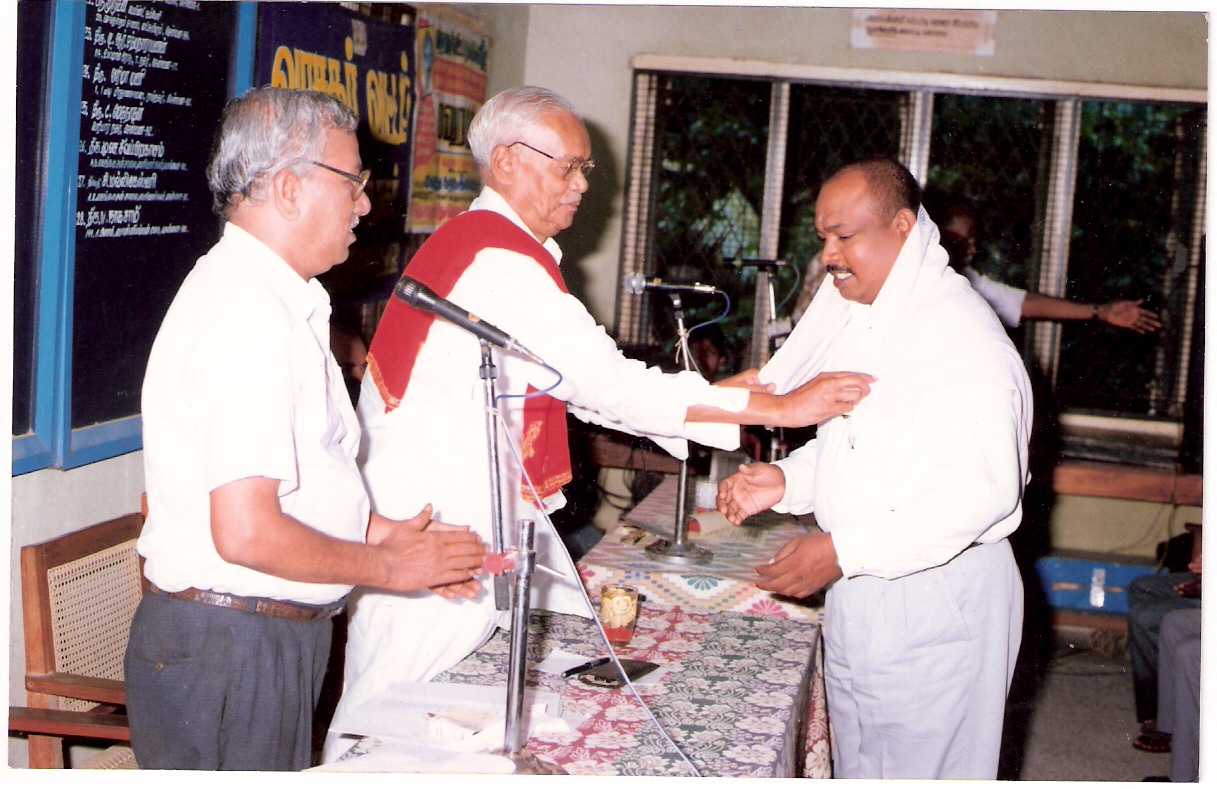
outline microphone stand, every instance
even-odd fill
[[[675,521],[674,526],[674,541],[658,540],[644,548],[646,553],[659,560],[677,564],[693,564],[707,562],[713,558],[712,552],[702,547],[694,545],[688,541],[687,505],[688,495],[688,458],[681,463],[678,478]],[[670,294],[677,325],[678,339],[682,352],[683,363],[686,371],[690,369],[690,357],[681,299],[678,291]]]
[[[559,765],[543,762],[524,747],[527,737],[527,729],[523,723],[528,630],[530,614],[530,592],[531,578],[536,566],[535,539],[535,522],[530,519],[519,520],[517,556],[513,572],[515,581],[512,603],[511,629],[505,721],[504,746],[493,753],[509,758],[514,765],[516,774],[539,775],[566,775],[566,771]]]
[[[536,566],[535,541],[535,521],[522,519],[519,523],[518,545],[512,549],[516,556],[514,595],[507,572],[494,576],[495,609],[501,611],[511,610],[511,630],[505,720],[504,747],[494,752],[511,760],[517,774],[542,775],[567,774],[560,766],[542,762],[523,747],[527,737],[527,730],[522,721],[525,682],[531,578]],[[493,362],[490,342],[480,339],[481,359],[479,374],[483,381],[484,401],[486,417],[488,459],[491,483],[492,548],[495,553],[506,553],[503,523],[503,498],[501,473],[498,450],[498,431],[494,411],[495,406],[497,370]]]
[[[759,369],[768,361],[772,354],[774,331],[779,324],[776,311],[777,307],[774,277],[778,268],[785,265],[785,261],[761,259],[735,259],[735,265],[756,268],[756,283],[754,303],[753,332],[753,344],[750,350],[752,366]],[[785,442],[784,428],[778,427],[769,430],[770,441],[769,454],[765,460],[771,462],[785,457],[783,446]]]
[[[491,346],[487,340],[480,339],[481,361],[478,373],[483,380],[484,402],[491,491],[492,548],[495,554],[505,552],[504,538],[500,462],[499,464],[497,423],[494,414],[496,392],[495,387],[496,369],[492,359]],[[511,604],[510,588],[505,573],[494,576],[494,590],[496,610],[507,611]]]

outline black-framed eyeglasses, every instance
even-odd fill
[[[355,195],[356,200],[363,193],[370,178],[370,170],[366,169],[362,170],[359,174],[353,174],[331,166],[315,160],[303,160],[308,163],[319,167],[344,177],[359,185]]]
[[[572,158],[567,162],[563,162],[552,155],[534,147],[522,141],[516,141],[507,146],[521,145],[556,162],[560,165],[564,167],[563,175],[566,179],[570,179],[576,170],[578,171],[586,178],[595,167],[595,162],[591,159]]]

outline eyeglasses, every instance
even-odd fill
[[[357,199],[365,190],[370,177],[370,170],[364,169],[357,175],[338,169],[318,161],[312,160],[304,160],[308,163],[319,167],[344,177],[357,184],[359,187],[354,196]]]
[[[569,162],[562,162],[552,155],[536,148],[522,141],[516,141],[507,146],[522,145],[527,148],[546,157],[559,163],[559,165],[564,167],[563,175],[566,179],[570,179],[577,170],[586,178],[595,167],[595,162],[591,159],[572,158]]]

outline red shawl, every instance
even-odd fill
[[[568,292],[558,266],[550,253],[530,235],[505,217],[492,211],[473,210],[454,217],[428,238],[408,264],[403,273],[421,282],[442,298],[447,298],[478,252],[487,248],[507,249],[533,258],[546,272],[563,293]],[[398,407],[409,385],[414,365],[436,315],[417,309],[396,298],[391,298],[377,328],[367,356],[367,371],[376,386],[388,412]],[[521,452],[525,470],[542,499],[551,496],[572,479],[566,431],[565,404],[547,395],[538,395],[524,400]],[[522,483],[522,497],[532,501],[531,491]],[[530,386],[529,393],[537,391]]]

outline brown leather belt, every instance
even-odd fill
[[[152,593],[176,599],[233,609],[249,613],[300,622],[312,622],[328,620],[343,612],[346,602],[345,598],[335,603],[322,606],[309,606],[264,598],[251,598],[191,588],[176,592],[165,592],[149,582],[148,589]]]

